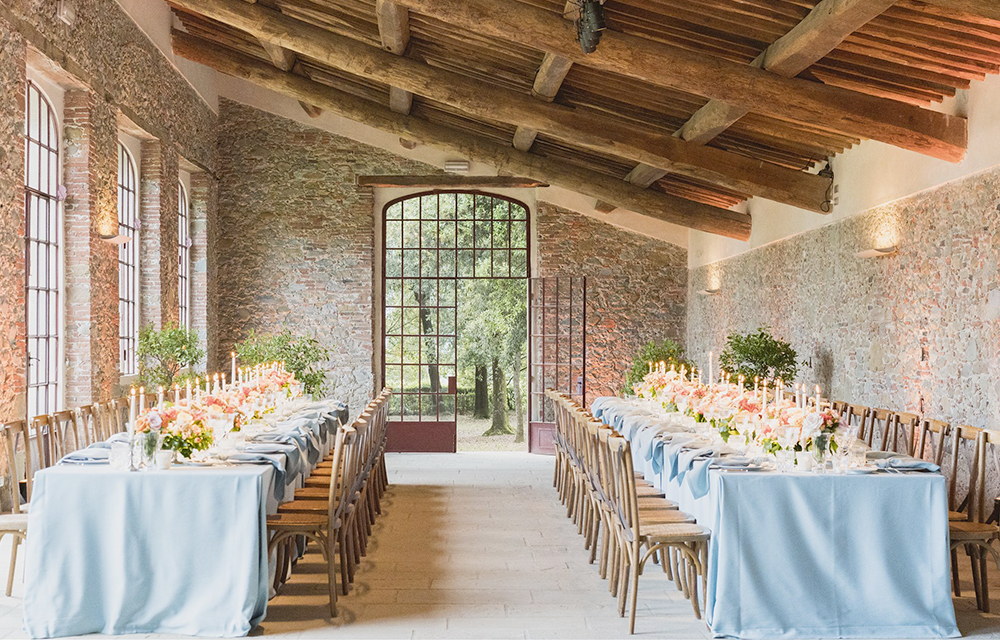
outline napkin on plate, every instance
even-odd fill
[[[869,451],[865,453],[866,460],[884,460],[899,457],[902,455],[896,452],[886,451]]]
[[[876,465],[882,469],[891,469],[903,471],[920,471],[936,473],[940,471],[940,467],[930,462],[914,458],[902,456],[896,457],[877,460]]]
[[[109,462],[110,448],[88,448],[65,455],[60,461],[60,464],[80,464],[104,462]]]

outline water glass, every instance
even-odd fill
[[[858,443],[854,443],[850,448],[848,454],[848,465],[853,468],[866,466],[867,461],[865,448]]]
[[[777,466],[778,470],[785,473],[794,471],[795,467],[795,452],[790,450],[781,450],[776,453]]]
[[[119,471],[128,470],[130,465],[130,445],[128,442],[116,441],[111,443],[111,447],[109,457],[109,464],[111,469]]]

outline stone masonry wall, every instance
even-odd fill
[[[706,362],[708,350],[719,352],[728,333],[751,331],[759,325],[769,325],[777,336],[789,341],[810,364],[801,370],[800,380],[823,385],[824,395],[864,405],[920,413],[928,417],[989,428],[1000,428],[1000,237],[1000,168],[996,168],[871,210],[864,214],[692,271],[689,286],[688,344],[691,353]],[[897,255],[867,259],[854,256],[857,251],[887,244],[899,244]],[[716,296],[698,296],[693,293],[708,287],[721,289]]]
[[[7,416],[23,415],[25,408],[25,368],[24,363],[25,343],[24,300],[25,260],[23,239],[24,229],[24,141],[24,91],[9,91],[7,87],[23,87],[25,82],[25,46],[22,38],[0,16],[0,86],[5,87],[0,93],[0,421]]]
[[[587,377],[588,401],[601,395],[615,395],[622,390],[625,375],[638,349],[648,341],[669,338],[683,343],[685,337],[687,273],[687,253],[685,249],[623,230],[540,201],[537,216],[538,250],[538,276],[587,276]]]
[[[356,186],[356,176],[367,174],[427,174],[434,169],[326,132],[304,126],[225,99],[220,104],[219,142],[220,154],[218,273],[219,357],[225,362],[233,345],[253,330],[275,332],[287,327],[295,333],[313,336],[331,350],[329,392],[348,401],[355,412],[365,405],[373,390],[373,260],[375,219],[371,190]]]

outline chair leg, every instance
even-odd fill
[[[330,601],[329,605],[331,617],[337,617],[337,593],[336,576],[335,557],[332,544],[322,548],[327,561],[328,577],[328,589]]]
[[[959,577],[957,548],[953,547],[951,550],[951,570],[952,574],[953,590],[956,597],[961,597],[961,590]]]
[[[974,590],[975,592],[977,608],[982,612],[982,594],[980,581],[979,568],[975,552],[971,545],[966,545],[966,552],[970,559],[972,572]]]
[[[342,593],[346,596],[350,587],[351,581],[349,574],[349,569],[348,546],[346,543],[346,530],[342,527],[338,532],[338,541],[340,562],[341,582]]]
[[[635,623],[637,603],[637,598],[638,580],[641,567],[639,561],[639,548],[633,545],[633,551],[631,557],[632,567],[630,584],[629,603],[629,635],[634,634]]]
[[[12,535],[12,545],[9,570],[6,592],[6,596],[10,597],[12,593],[15,571],[17,555],[17,549],[21,541],[20,535]]]
[[[699,604],[699,599],[697,583],[698,581],[698,571],[696,563],[690,559],[688,560],[689,570],[689,596],[693,606],[694,614],[697,619],[701,619],[701,614]]]
[[[987,550],[981,548],[977,548],[977,552],[980,566],[979,570],[982,595],[983,613],[990,613],[990,606],[988,580]]]

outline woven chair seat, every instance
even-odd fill
[[[637,498],[638,507],[642,510],[653,510],[657,509],[668,510],[674,510],[678,509],[678,504],[675,502],[661,497],[649,496]]]
[[[665,493],[651,486],[642,485],[636,487],[636,494],[638,498],[653,497],[663,498]]]
[[[28,518],[28,513],[9,513],[5,514],[0,514],[0,531],[18,531],[22,532],[27,530]]]
[[[993,538],[1000,538],[1000,527],[992,524],[963,521],[949,523],[950,536],[952,540],[987,540]]]
[[[695,523],[694,517],[684,512],[677,510],[666,510],[644,511],[640,508],[639,513],[639,522],[642,531],[646,531],[647,527],[659,524],[680,523]]]
[[[710,530],[698,524],[684,523],[662,523],[641,528],[641,537],[645,542],[656,543],[675,543],[707,541],[710,537]]]
[[[328,526],[328,517],[325,511],[321,514],[299,513],[280,513],[268,516],[267,521],[267,525],[269,529],[278,530],[322,530]]]

